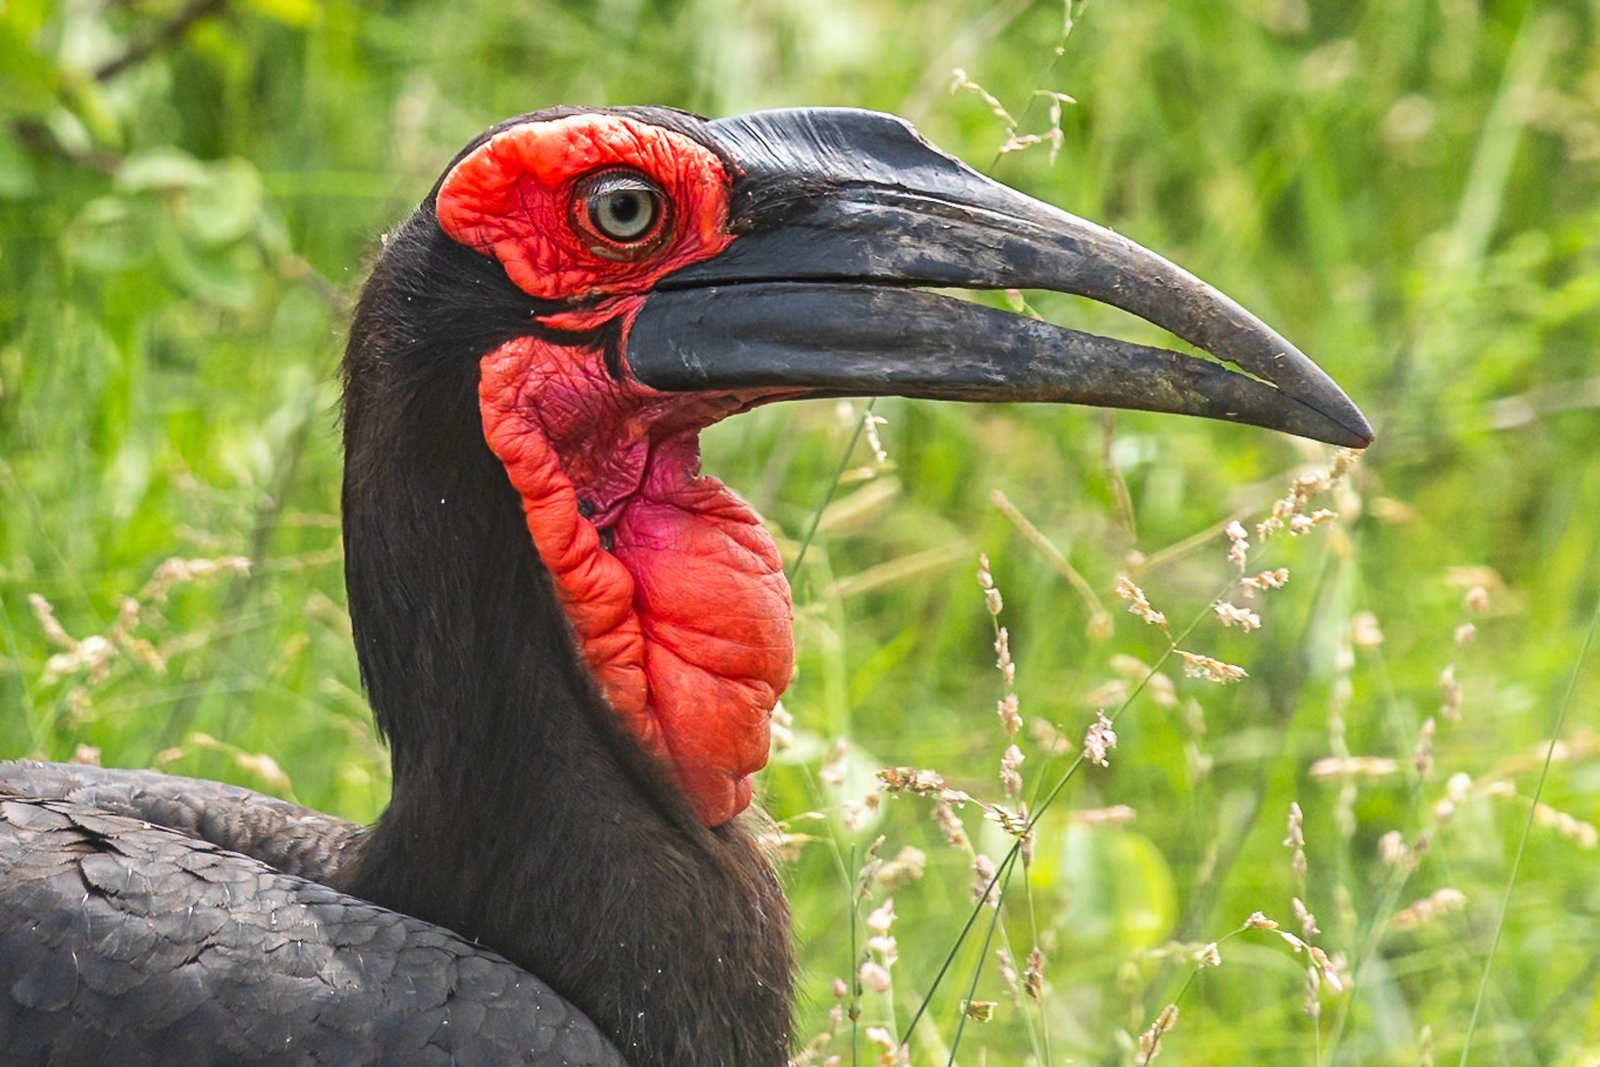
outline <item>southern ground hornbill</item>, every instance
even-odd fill
[[[230,786],[140,772],[20,762],[0,765],[0,1060],[9,1063],[533,1063],[758,1066],[784,1063],[790,1040],[791,958],[786,904],[744,812],[767,752],[769,713],[792,672],[791,599],[774,542],[745,503],[698,469],[698,432],[724,417],[779,399],[890,394],[960,400],[1075,402],[1214,416],[1357,447],[1371,438],[1362,414],[1303,354],[1224,296],[1133,242],[981,177],[890,116],[850,110],[780,110],[712,121],[665,108],[559,109],[510,119],[468,145],[413,216],[388,238],[358,304],[344,365],[344,527],[349,605],[363,677],[393,760],[393,799],[370,830]],[[1039,288],[1085,295],[1140,315],[1235,367],[1059,328],[918,288]]]

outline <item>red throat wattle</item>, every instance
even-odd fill
[[[699,474],[698,432],[755,399],[731,395],[660,394],[607,371],[602,340],[572,345],[525,335],[481,358],[479,398],[486,440],[521,496],[528,529],[570,621],[584,660],[609,702],[645,750],[668,762],[702,823],[719,826],[749,806],[752,774],[767,762],[770,714],[792,671],[791,598],[775,544],[751,509],[717,480]],[[686,136],[617,116],[586,115],[509,127],[469,154],[447,176],[436,199],[439,224],[451,238],[498,258],[515,284],[543,300],[589,299],[590,305],[543,318],[547,326],[586,331],[612,322],[621,346],[644,294],[663,274],[725,249],[728,177],[718,157]],[[666,215],[649,249],[615,248],[574,220],[574,199],[585,178],[613,167],[645,175],[663,193]]]

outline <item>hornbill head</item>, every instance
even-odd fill
[[[1168,261],[1119,235],[996,183],[928,144],[902,119],[858,110],[788,109],[709,121],[665,108],[543,112],[502,123],[467,148],[440,180],[430,204],[442,234],[498,264],[524,304],[517,333],[479,354],[478,401],[485,439],[521,499],[524,518],[591,676],[636,741],[663,761],[702,824],[719,826],[750,803],[750,775],[766,762],[769,714],[792,672],[791,599],[775,545],[749,507],[699,469],[698,432],[720,419],[775,400],[889,394],[950,400],[1078,403],[1188,414],[1244,422],[1344,446],[1365,447],[1372,434],[1360,411],[1306,356],[1239,305]],[[1215,362],[1055,326],[918,288],[1045,289],[1090,297],[1141,316],[1217,358]]]

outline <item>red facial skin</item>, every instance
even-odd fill
[[[770,713],[793,671],[792,602],[776,546],[752,510],[717,480],[699,474],[698,431],[759,399],[731,394],[664,394],[606,372],[602,350],[521,337],[481,359],[479,397],[486,439],[519,493],[535,547],[550,573],[587,665],[609,701],[644,749],[667,761],[702,823],[719,826],[749,806],[752,774],[767,762]],[[726,229],[729,176],[716,154],[678,133],[617,116],[585,115],[520,125],[503,131],[458,163],[441,185],[435,211],[445,234],[500,261],[513,283],[542,300],[598,299],[597,303],[543,317],[547,325],[576,331],[619,320],[624,337],[650,288],[667,272],[719,253],[733,239]],[[617,167],[643,174],[664,193],[665,215],[644,239],[629,246],[609,239],[590,225],[581,200],[583,179]]]

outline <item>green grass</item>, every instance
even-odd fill
[[[858,445],[795,577],[799,667],[785,701],[797,740],[764,776],[768,809],[812,837],[786,872],[803,964],[802,1040],[823,1026],[882,895],[853,904],[854,879],[878,836],[926,852],[926,874],[895,892],[893,992],[862,997],[855,1060],[847,1021],[830,1048],[848,1062],[873,1063],[866,1027],[908,1025],[971,913],[971,858],[940,835],[928,800],[890,795],[848,830],[840,802],[860,801],[879,765],[936,768],[954,788],[1000,801],[992,623],[973,576],[988,553],[1009,627],[1022,715],[1058,725],[1075,753],[1122,655],[1157,664],[1168,643],[1121,608],[1112,588],[1134,551],[1150,561],[1133,572],[1176,628],[1202,618],[1183,646],[1246,667],[1250,679],[1228,688],[1184,678],[1171,660],[1118,714],[1110,767],[1080,767],[1036,825],[1037,854],[1009,871],[1004,907],[978,915],[911,1039],[912,1062],[1132,1062],[1139,1034],[1176,997],[1159,1063],[1581,1064],[1600,1058],[1600,866],[1582,831],[1528,819],[1537,785],[1544,803],[1586,825],[1600,818],[1600,666],[1579,652],[1600,591],[1600,38],[1590,3],[1251,0],[1234,6],[1092,1],[1064,43],[1061,3],[819,0],[377,5],[237,2],[102,85],[89,73],[145,38],[180,7],[174,0],[71,9],[42,0],[0,7],[0,751],[225,777],[369,820],[386,795],[386,761],[364,710],[342,604],[333,383],[346,311],[378,236],[473,132],[503,116],[561,101],[664,102],[715,114],[780,104],[849,104],[902,112],[938,143],[1000,179],[1108,225],[1188,266],[1279,327],[1339,379],[1379,430],[1379,441],[1331,504],[1341,519],[1303,538],[1275,538],[1250,567],[1289,567],[1288,587],[1258,597],[1259,632],[1223,631],[1203,614],[1232,576],[1220,523],[1261,516],[1300,466],[1329,456],[1260,431],[1126,413],[878,402],[890,471]],[[795,557],[863,410],[826,402],[759,412],[713,429],[704,465],[755,503]],[[27,603],[39,593],[73,637],[102,633],[168,557],[249,556],[249,575],[202,578],[146,605],[134,633],[160,651],[165,671],[120,652],[100,678],[46,671],[56,651]],[[1231,934],[1256,909],[1293,928],[1290,897],[1304,897],[1354,991],[1322,991],[1320,1019],[1304,1013],[1305,965],[1275,934]],[[1020,133],[1046,133],[1048,101],[1036,89],[1068,92],[1060,146],[996,155],[1007,134],[985,102],[948,92],[959,66],[1021,120]],[[1029,295],[1051,320],[1161,344],[1161,332],[1095,304]],[[1043,1006],[1010,1004],[992,954],[1046,948]],[[990,501],[1004,492],[1111,610],[1109,636],[1063,573]],[[1341,751],[1396,760],[1396,770],[1350,788],[1310,773]],[[1453,663],[1462,693],[1460,722],[1438,721],[1429,775],[1412,753]],[[1055,785],[1068,759],[1051,759],[1024,728],[1026,797]],[[1441,888],[1464,894],[1462,908],[1410,926],[1393,917]],[[1282,844],[1290,801],[1305,810],[1306,878]],[[1011,841],[969,805],[971,842],[1001,862]],[[1380,859],[1380,840],[1429,836],[1413,870]],[[1377,621],[1382,642],[1343,652],[1359,613]],[[1453,774],[1474,784],[1446,822],[1435,813]],[[992,1020],[961,1025],[962,998],[999,1001]],[[1573,693],[1548,777],[1540,767],[1569,683]],[[1196,971],[1186,948],[1220,940],[1222,966]],[[848,738],[848,774],[825,785],[822,767]],[[1129,822],[1089,824],[1082,813],[1127,804]],[[1462,602],[1471,584],[1488,584],[1488,610]]]

